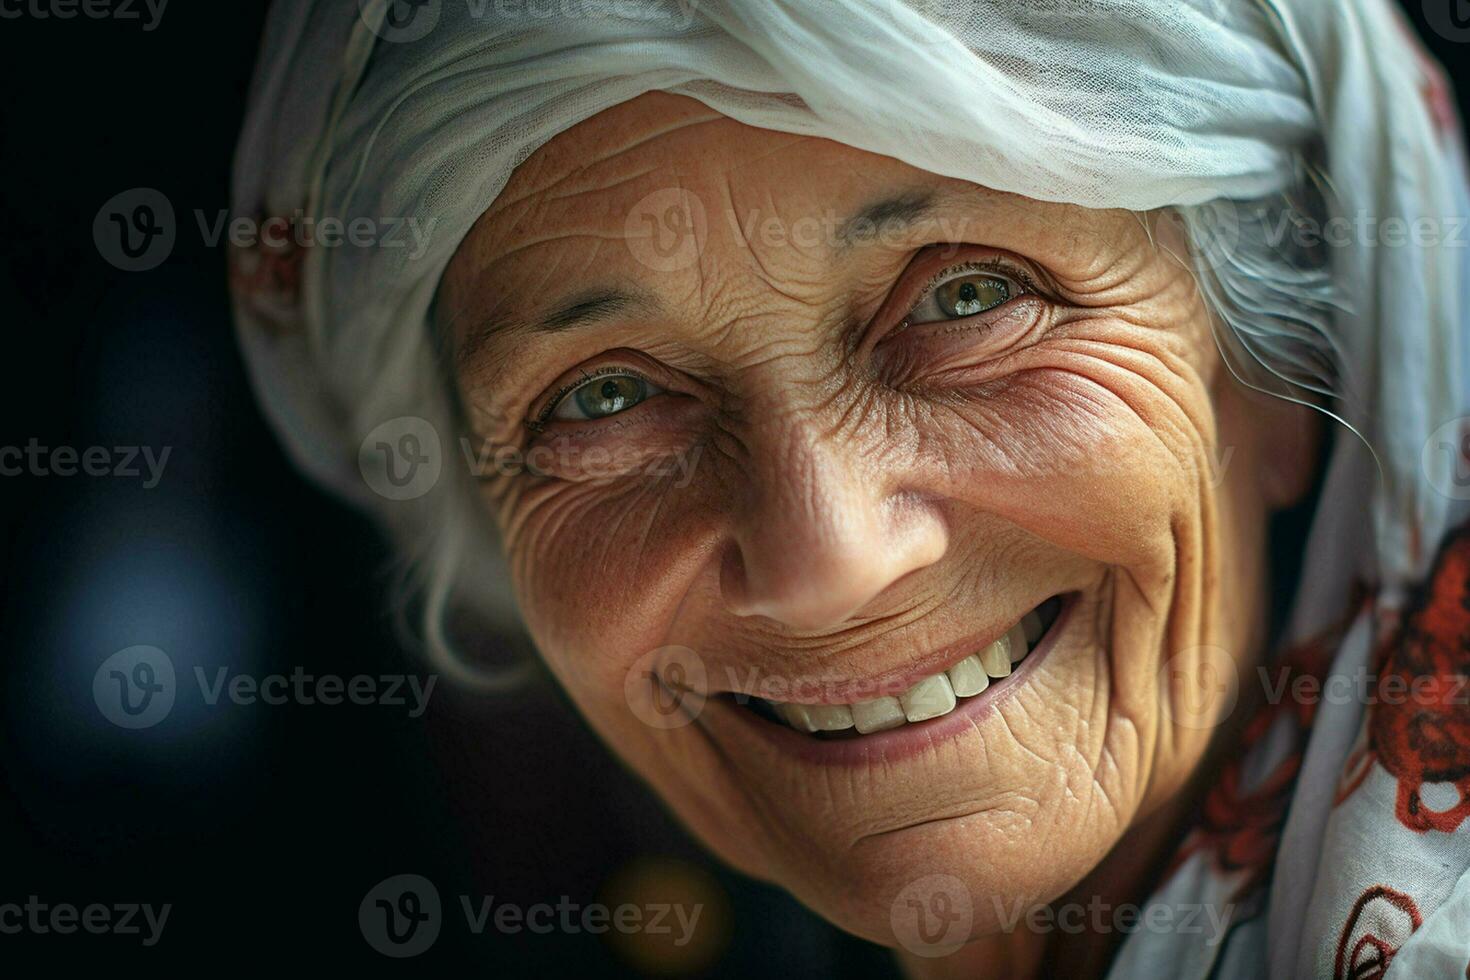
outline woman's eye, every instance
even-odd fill
[[[661,389],[634,375],[618,374],[599,376],[586,381],[562,395],[551,410],[550,417],[563,420],[594,420],[617,414],[635,406],[653,395],[661,393]]]
[[[1025,290],[1008,278],[992,272],[959,270],[951,273],[931,287],[922,299],[910,312],[907,318],[910,325],[967,317],[999,307]]]

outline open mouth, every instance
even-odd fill
[[[946,716],[966,701],[1007,682],[1014,667],[1042,642],[1057,620],[1063,604],[1061,596],[1054,596],[1030,611],[998,639],[942,671],[922,679],[897,696],[883,696],[850,704],[801,704],[777,702],[753,696],[741,696],[736,702],[767,720],[819,739],[852,739]]]

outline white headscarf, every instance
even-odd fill
[[[1273,391],[1315,396],[1362,438],[1339,434],[1308,552],[1292,636],[1313,636],[1345,611],[1354,581],[1377,585],[1380,608],[1396,606],[1427,569],[1446,530],[1464,515],[1460,418],[1470,413],[1464,320],[1470,301],[1466,182],[1457,127],[1434,97],[1443,84],[1384,0],[417,0],[292,0],[273,5],[237,158],[233,207],[242,217],[372,222],[373,244],[267,244],[231,256],[239,332],[262,403],[306,471],[401,530],[426,578],[433,611],[454,600],[469,569],[476,586],[462,597],[509,615],[508,589],[496,578],[493,539],[481,522],[453,441],[458,432],[428,316],[442,273],[464,236],[529,153],[586,117],[653,89],[685,94],[736,120],[766,129],[823,136],[933,172],[1028,196],[1096,208],[1179,209],[1203,286],[1224,323],[1221,347],[1242,379]],[[1327,970],[1310,929],[1337,929],[1376,865],[1335,880],[1315,843],[1292,870],[1268,939],[1272,976]],[[1320,769],[1314,800],[1292,808],[1297,842],[1326,833],[1332,781],[1366,722],[1361,704],[1319,714],[1304,770]],[[1272,222],[1305,188],[1317,190],[1349,240],[1329,249],[1325,271],[1276,238]],[[410,448],[439,453],[441,475],[425,493],[396,494],[373,447],[403,430],[405,416],[425,420]],[[1268,944],[1209,947],[1184,957],[1136,934],[1119,962],[1263,966]],[[1428,220],[1437,243],[1389,243],[1389,221]],[[1422,910],[1438,909],[1456,886],[1435,877],[1415,898]],[[1367,663],[1370,629],[1338,655],[1342,670]],[[1460,872],[1467,865],[1463,827],[1449,850]],[[395,223],[416,218],[423,241]]]

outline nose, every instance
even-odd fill
[[[768,465],[756,464],[756,477],[732,528],[732,545],[725,552],[721,569],[721,587],[726,607],[738,616],[764,616],[800,632],[835,628],[856,616],[895,581],[940,559],[947,548],[947,530],[938,509],[915,494],[887,489],[894,484],[857,450],[846,452],[809,431],[796,429]]]

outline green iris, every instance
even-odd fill
[[[577,388],[571,395],[576,407],[585,418],[594,419],[612,415],[637,405],[647,397],[648,391],[647,384],[640,378],[628,375],[618,375],[595,379]]]
[[[934,289],[934,297],[939,308],[945,315],[953,317],[965,317],[986,311],[1001,305],[1011,298],[1010,286],[1006,279],[982,274],[975,274],[956,278],[941,284]]]

